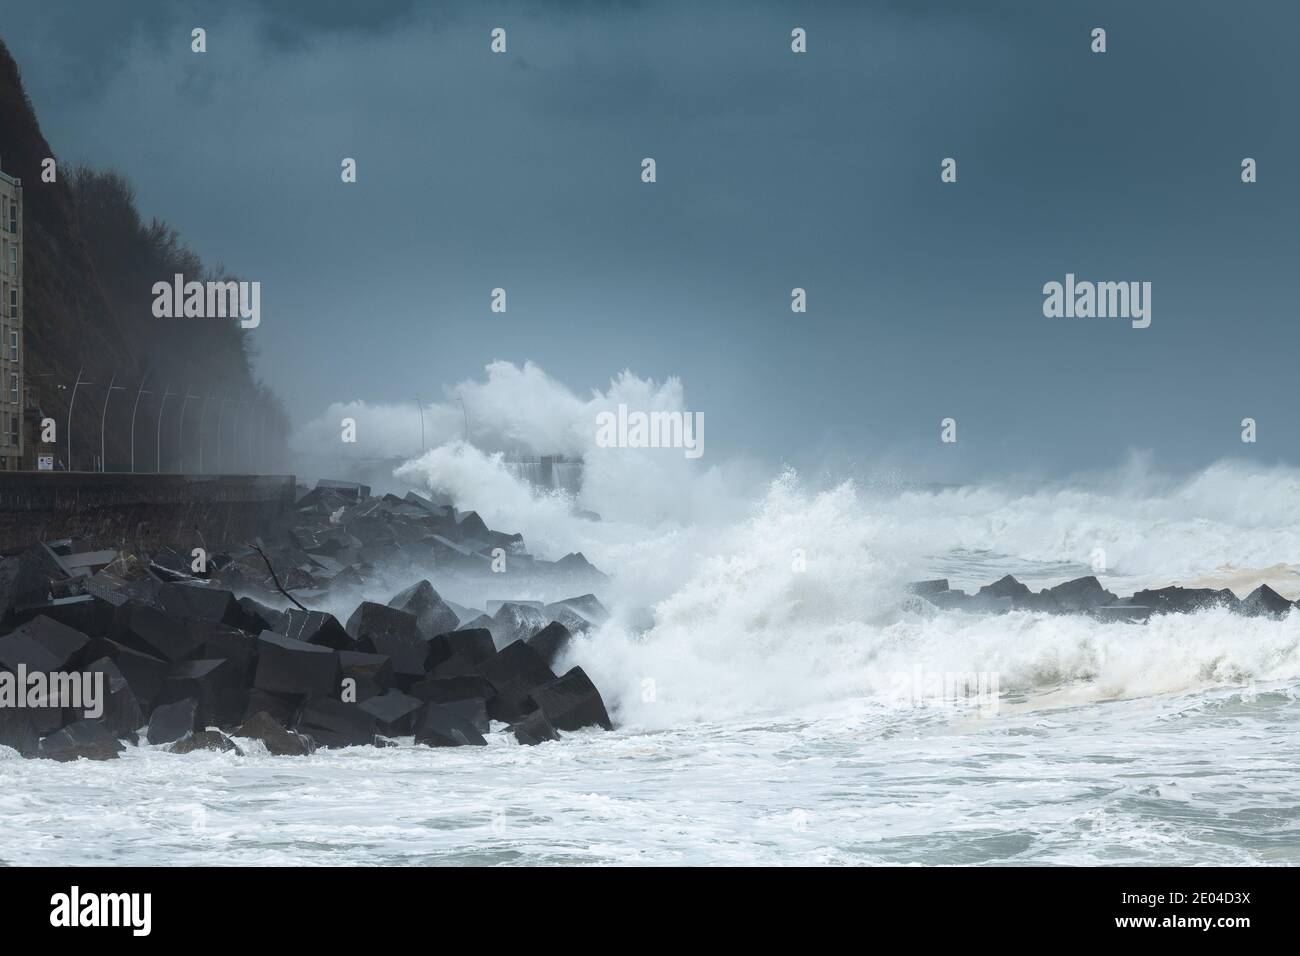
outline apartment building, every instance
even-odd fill
[[[23,343],[22,339],[23,319],[23,198],[21,181],[5,173],[0,165],[0,470],[17,470],[23,467]]]

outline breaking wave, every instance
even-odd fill
[[[1036,588],[1094,572],[1116,594],[1166,584],[1233,586],[1241,596],[1264,580],[1292,599],[1300,595],[1300,470],[1225,460],[1184,478],[1160,473],[1139,455],[1111,472],[1051,483],[992,483],[943,489],[846,481],[813,487],[790,470],[764,481],[753,463],[691,461],[671,450],[596,449],[591,441],[596,413],[622,402],[641,408],[686,411],[681,382],[654,383],[626,372],[583,399],[530,365],[491,364],[484,382],[462,383],[429,412],[438,439],[431,451],[410,458],[393,473],[401,484],[444,493],[481,512],[491,526],[522,533],[533,551],[548,558],[579,550],[612,578],[603,598],[615,613],[606,627],[574,643],[569,661],[586,667],[626,724],[651,727],[882,700],[900,672],[997,672],[1004,696],[1042,701],[1081,701],[1171,693],[1224,684],[1292,679],[1300,676],[1300,612],[1280,621],[1242,618],[1219,612],[1154,619],[1144,626],[1024,613],[989,618],[934,610],[906,596],[906,581],[946,575],[955,587],[972,588],[1009,572]],[[519,446],[583,456],[585,477],[578,496],[539,492],[517,478],[504,461],[504,450]],[[462,398],[478,423],[463,440]],[[384,409],[357,408],[365,420],[385,421]],[[332,425],[342,406],[318,419],[317,431]]]

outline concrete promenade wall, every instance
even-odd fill
[[[0,551],[19,550],[37,541],[74,537],[87,538],[96,548],[135,547],[150,549],[166,546],[188,549],[201,544],[209,549],[245,541],[265,530],[266,525],[292,506],[295,496],[295,476],[130,474],[82,472],[0,472]]]

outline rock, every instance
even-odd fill
[[[540,631],[526,640],[528,646],[535,650],[548,667],[553,666],[557,657],[566,649],[571,640],[571,633],[564,625],[553,621]]]
[[[310,742],[299,735],[285,729],[267,712],[258,712],[247,719],[232,733],[233,737],[258,740],[262,742],[270,754],[278,756],[304,756],[311,752]]]
[[[124,578],[113,572],[113,565],[106,569],[97,573],[83,583],[86,592],[115,608],[133,600],[148,604],[152,602],[163,583],[145,571],[143,577]]]
[[[1009,597],[1014,598],[1031,593],[1030,589],[1012,576],[1008,574],[992,584],[981,587],[976,596]]]
[[[972,597],[959,589],[951,589],[946,591],[933,593],[925,595],[926,599],[936,607],[946,610],[967,610],[971,608]]]
[[[28,636],[20,632],[15,632],[0,638],[0,668],[16,673],[21,665],[28,672],[52,673],[61,670],[61,663],[56,655]]]
[[[143,708],[125,676],[111,658],[103,657],[89,664],[86,672],[103,674],[104,687],[103,712],[99,719],[110,732],[120,739],[134,740],[136,731],[145,724]]]
[[[977,613],[988,614],[1004,614],[1010,612],[1015,607],[1015,600],[1009,596],[1000,596],[986,593],[972,596],[967,604],[966,609]]]
[[[97,642],[97,649],[111,659],[124,677],[143,710],[147,711],[158,696],[172,666],[166,661],[110,640]]]
[[[15,611],[13,618],[15,624],[24,624],[42,615],[85,635],[105,636],[112,633],[115,610],[113,605],[91,594],[86,593],[67,597],[59,597],[43,603],[25,606]]]
[[[185,625],[166,616],[161,610],[130,599],[116,610],[116,640],[146,654],[174,663],[192,655],[198,643],[197,639]]]
[[[334,748],[373,744],[376,732],[376,719],[357,704],[343,702],[332,696],[311,696],[304,704],[296,719],[295,729],[298,733],[307,735],[320,746]]]
[[[150,716],[147,733],[147,739],[150,744],[159,744],[175,742],[193,732],[196,726],[199,703],[194,697],[157,706]]]
[[[164,584],[160,589],[155,600],[159,608],[167,615],[177,620],[198,622],[208,624],[224,624],[235,628],[260,629],[261,620],[259,616],[248,614],[235,598],[231,591],[205,584],[172,582]]]
[[[359,644],[368,643],[375,647],[375,653],[385,653],[377,649],[376,638],[394,637],[414,645],[421,640],[421,636],[416,615],[374,602],[365,601],[361,603],[349,618],[346,627],[347,633]]]
[[[271,632],[263,632],[258,639],[258,661],[254,682],[256,688],[274,693],[293,694],[335,694],[338,690],[339,663],[338,652],[326,647],[301,641]]]
[[[473,697],[443,702],[438,705],[458,716],[470,724],[481,734],[487,734],[490,730],[490,721],[486,709],[486,698],[480,697]]]
[[[427,679],[413,683],[409,689],[410,694],[428,703],[444,704],[453,701],[475,698],[487,699],[495,695],[495,689],[487,679],[477,675],[469,675],[443,679]]]
[[[478,541],[487,542],[491,534],[486,524],[477,512],[471,511],[462,512],[457,511],[454,518],[454,527],[452,531],[452,535],[456,541],[463,543],[470,541]]]
[[[245,687],[252,686],[253,668],[256,652],[256,638],[240,630],[224,625],[212,625],[200,630],[197,635],[200,642],[191,659],[224,659],[230,662],[240,684]]]
[[[492,657],[496,652],[493,636],[488,630],[480,628],[469,628],[440,634],[431,639],[428,644],[429,651],[428,662],[431,667],[435,668],[447,661],[454,659],[460,659],[473,668]]]
[[[189,699],[197,700],[197,721],[203,726],[234,726],[241,719],[247,704],[248,689],[244,674],[240,673],[236,664],[226,659],[204,659],[180,662],[173,666],[158,698],[158,704],[168,704]]]
[[[270,630],[282,633],[279,629],[279,623],[284,613],[260,602],[250,597],[242,597],[237,600],[245,619],[253,625],[246,629],[255,634],[265,630]]]
[[[415,617],[420,635],[427,639],[431,639],[436,635],[455,630],[459,623],[459,619],[455,611],[443,601],[429,581],[423,580],[400,592],[389,601],[388,607],[411,614]]]
[[[206,729],[195,733],[172,744],[168,749],[171,753],[185,754],[200,750],[223,752],[234,752],[241,757],[244,753],[227,737],[219,731],[214,729]]]
[[[391,633],[380,633],[363,642],[376,654],[386,656],[390,661],[391,670],[396,683],[403,686],[422,678],[428,673],[429,646],[424,640],[401,637]]]
[[[416,714],[424,705],[424,701],[396,690],[391,690],[381,696],[372,697],[359,703],[360,709],[371,715],[375,719],[377,732],[390,737],[403,736],[412,733],[412,723]]]
[[[1116,596],[1102,587],[1095,576],[1087,576],[1063,583],[1047,590],[1046,593],[1054,597],[1064,611],[1073,613],[1086,612],[1099,605],[1114,605],[1118,600]]]
[[[1237,610],[1241,613],[1250,616],[1263,616],[1280,617],[1286,614],[1292,606],[1291,602],[1282,596],[1266,584],[1262,584],[1243,600]]]
[[[1058,614],[1065,612],[1056,596],[1046,590],[1036,593],[1024,593],[1012,597],[1013,609],[1042,613]]]
[[[116,759],[125,748],[121,742],[98,720],[79,720],[44,738],[40,743],[38,757],[64,762],[83,758],[93,760]]]
[[[1152,608],[1154,613],[1192,613],[1199,610],[1218,607],[1235,608],[1240,602],[1229,589],[1188,589],[1176,586],[1153,590],[1144,590],[1136,592],[1130,600],[1130,604],[1148,606]]]
[[[454,611],[458,618],[458,627],[471,621],[479,617],[485,617],[484,613],[480,610],[474,608],[470,608],[444,599],[444,603]]]
[[[35,757],[39,749],[40,736],[29,712],[25,709],[10,707],[0,707],[0,746],[10,747],[24,757]]]
[[[275,629],[276,633],[307,643],[338,650],[357,650],[356,644],[352,637],[332,614],[320,611],[306,611],[296,608],[290,608],[282,613]]]
[[[537,707],[530,697],[532,690],[557,678],[536,651],[520,639],[507,646],[479,667],[479,673],[492,684],[497,694],[488,702],[488,713],[491,718],[509,723],[519,720]]]
[[[528,608],[544,613],[545,607],[544,601],[536,600],[487,600],[485,604],[487,614],[493,616],[497,614],[499,610],[507,605],[515,605],[520,608]]]
[[[16,675],[22,672],[28,674],[39,673],[47,675],[60,671],[60,666],[56,655],[26,635],[16,632],[0,639],[0,671],[9,671]],[[25,707],[25,712],[39,735],[49,734],[63,726],[65,722],[65,712],[62,706]],[[26,694],[27,688],[17,688],[18,692]],[[17,675],[12,679],[17,683]]]
[[[508,730],[515,738],[517,742],[523,745],[536,745],[546,741],[560,740],[560,736],[556,729],[541,710],[537,710],[518,722],[511,725]]]
[[[1094,618],[1105,621],[1116,621],[1134,623],[1145,622],[1150,616],[1152,609],[1146,606],[1136,605],[1116,604],[1118,605],[1100,605],[1092,608],[1088,613]]]
[[[588,593],[556,602],[545,607],[545,613],[555,620],[558,609],[566,608],[571,610],[593,624],[598,626],[605,623],[609,618],[609,612],[593,594]],[[942,589],[947,589],[947,583],[945,579]]]
[[[548,622],[545,613],[539,608],[516,602],[506,602],[493,615],[491,629],[495,644],[499,648],[503,648],[516,641],[525,640],[543,629]]]
[[[284,729],[291,725],[299,703],[296,695],[276,694],[254,688],[249,693],[249,697],[244,716],[245,722],[259,713],[264,713]]]
[[[590,726],[599,726],[606,730],[612,730],[612,725],[600,694],[581,667],[574,667],[562,676],[533,690],[531,697],[556,729],[573,731]]]
[[[465,622],[458,627],[458,630],[477,630],[479,629],[491,631],[494,622],[492,618],[484,614],[480,614],[479,616]]]
[[[383,694],[393,687],[395,678],[390,658],[385,655],[351,651],[339,651],[339,657],[342,681],[354,680],[358,702]]]
[[[556,571],[569,575],[585,578],[605,578],[606,576],[592,565],[581,552],[567,554],[562,558],[554,562],[553,566]]]
[[[906,585],[906,589],[909,593],[921,596],[926,596],[941,593],[949,590],[948,579],[933,579],[924,581],[912,582]]]
[[[482,746],[486,745],[486,741],[480,732],[462,716],[437,704],[426,704],[416,719],[414,737],[416,743],[436,747],[469,745]]]
[[[8,620],[18,607],[44,603],[52,598],[49,564],[54,564],[52,557],[48,563],[30,551],[0,561],[0,621]],[[64,576],[61,568],[56,573],[60,576]]]

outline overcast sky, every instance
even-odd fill
[[[925,477],[949,480],[1002,471],[1061,473],[1114,466],[1135,448],[1178,470],[1226,456],[1300,463],[1297,303],[1299,185],[1288,165],[1300,152],[1296,5],[1264,2],[1152,2],[600,3],[228,2],[7,0],[0,33],[18,60],[44,132],[62,161],[118,168],[134,182],[144,214],[173,224],[206,261],[263,284],[258,369],[302,421],[336,401],[433,399],[492,360],[533,361],[581,395],[627,367],[644,377],[681,376],[689,408],[706,414],[710,455],[738,452],[809,467],[902,465]],[[1044,317],[1042,286],[1070,272],[1082,279],[1152,282],[1152,324]],[[958,420],[958,446],[939,445],[940,419]],[[341,158],[358,159],[359,183],[340,182]],[[1258,419],[1259,443],[1242,445],[1240,420]],[[789,51],[793,26],[807,28],[809,53]],[[508,313],[489,312],[489,291],[507,288]],[[1259,183],[1241,183],[1241,158],[1258,160]],[[809,312],[790,312],[792,287],[807,288]],[[491,53],[489,32],[507,28],[508,53]],[[192,27],[207,29],[208,53],[190,52]],[[940,183],[940,160],[957,159],[958,182]],[[1090,30],[1105,27],[1109,52],[1090,52]],[[639,181],[644,156],[657,159],[658,183]]]

